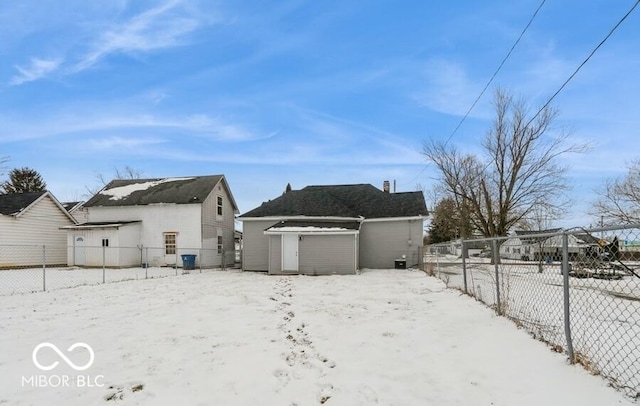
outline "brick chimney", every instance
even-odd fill
[[[383,191],[387,193],[391,192],[390,191],[390,182],[387,180],[386,179],[383,183]]]

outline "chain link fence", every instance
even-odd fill
[[[0,295],[7,295],[47,291],[84,285],[91,285],[130,280],[150,279],[163,277],[174,276],[207,270],[240,267],[241,252],[212,249],[185,248],[175,249],[168,253],[166,247],[142,247],[87,246],[77,247],[34,245],[0,245]]]
[[[443,280],[448,287],[459,289],[491,307],[499,314],[509,318],[536,338],[549,344],[554,351],[567,354],[571,363],[579,363],[592,373],[606,378],[611,384],[633,398],[640,399],[640,225],[591,229],[553,230],[549,232],[517,233],[508,237],[454,241],[425,247],[425,271]]]

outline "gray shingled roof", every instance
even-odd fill
[[[538,244],[547,240],[550,237],[547,235],[540,237],[535,236],[538,234],[544,234],[557,233],[561,231],[561,228],[553,228],[555,229],[541,230],[536,231],[520,230],[515,230],[515,234],[519,237],[522,243],[526,245],[533,244]]]
[[[222,178],[222,175],[176,178],[156,178],[150,179],[116,180],[112,181],[85,203],[84,207],[103,206],[123,206],[144,205],[160,203],[191,204],[204,202],[207,197]]]
[[[290,216],[372,218],[410,217],[428,214],[422,192],[390,193],[384,192],[369,184],[309,186],[302,189],[289,192],[273,200],[264,203],[260,206],[238,217],[242,218],[282,216]]]
[[[19,213],[30,205],[47,192],[42,190],[41,192],[23,193],[6,194],[0,195],[0,214],[5,215],[14,215]]]

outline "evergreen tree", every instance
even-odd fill
[[[21,168],[14,168],[9,173],[9,179],[0,185],[0,193],[5,194],[25,193],[32,192],[37,192],[46,190],[46,184],[40,174],[36,170],[26,167]]]
[[[429,243],[433,244],[470,236],[471,224],[464,210],[459,210],[453,198],[446,198],[439,201],[432,214],[433,215],[429,231]]]

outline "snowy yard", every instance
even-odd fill
[[[574,350],[580,361],[592,370],[602,374],[632,397],[640,392],[640,278],[630,275],[618,280],[569,277],[569,284],[571,332]],[[559,263],[544,265],[540,273],[537,263],[503,260],[499,272],[502,310],[506,316],[515,320],[539,339],[566,349],[567,345],[564,328],[563,297],[563,282]],[[467,263],[467,284],[469,293],[489,306],[496,306],[495,266],[490,264],[488,259],[471,258]],[[460,289],[464,288],[461,259],[453,256],[438,259],[437,263],[431,258],[434,274],[446,282],[447,286]],[[638,268],[638,263],[626,262],[631,268]]]
[[[628,399],[579,367],[566,365],[566,359],[478,302],[444,286],[442,282],[419,271],[389,270],[364,270],[360,275],[319,277],[299,276],[274,277],[261,274],[225,271],[71,288],[42,293],[0,297],[0,349],[0,405],[315,405],[543,405],[632,405]],[[37,369],[31,357],[35,346],[48,341],[64,351],[77,341],[90,345],[96,357],[88,370],[77,372],[52,351],[39,351],[41,365],[61,364],[50,372]],[[73,383],[79,374],[97,385],[58,385],[53,376],[71,376]],[[86,364],[87,351],[79,349],[65,354],[77,365]],[[44,374],[47,385],[24,384],[24,378]]]
[[[70,267],[46,267],[45,271],[41,268],[7,269],[0,270],[0,295],[8,295],[46,291],[73,287],[131,280],[148,279],[175,276],[184,272],[182,268],[162,267],[155,267],[143,268],[139,267],[125,268],[108,268]],[[188,272],[201,272],[200,268]]]

